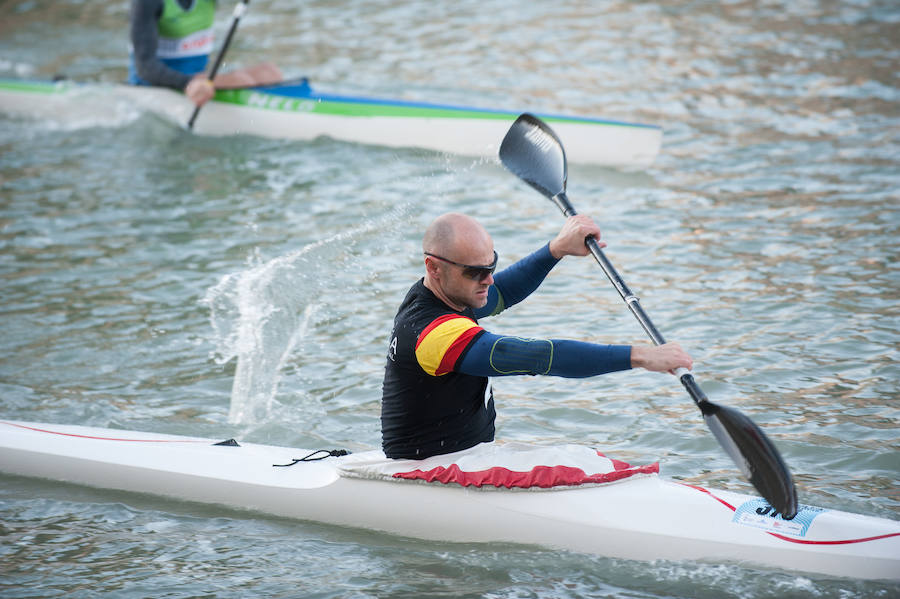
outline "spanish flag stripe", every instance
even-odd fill
[[[438,368],[434,375],[442,375],[452,371],[459,357],[468,346],[471,340],[483,329],[477,326],[469,329],[461,334],[450,346],[445,352]]]
[[[418,362],[425,372],[433,376],[449,372],[474,335],[483,330],[471,319],[456,315],[448,315],[434,320],[420,335],[416,345],[415,353]]]
[[[447,314],[439,317],[432,321],[420,334],[417,340],[416,349],[418,349],[419,345],[427,337],[430,332],[442,324],[455,319],[461,319],[469,321],[469,323],[474,324],[471,320],[463,316],[452,314]]]

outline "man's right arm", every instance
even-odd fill
[[[191,76],[177,71],[168,67],[157,58],[158,34],[158,20],[162,12],[163,0],[132,0],[130,19],[130,34],[133,50],[133,58],[138,76],[149,84],[183,90],[191,79]]]
[[[523,338],[497,335],[485,331],[469,346],[456,370],[463,373],[478,376],[545,375],[573,378],[583,378],[632,368],[631,357],[632,346],[596,344],[572,340]]]
[[[671,372],[680,367],[691,369],[692,365],[691,357],[676,343],[668,343],[660,346],[642,345],[609,345],[559,339],[535,339],[496,335],[483,330],[469,345],[455,370],[475,376],[545,375],[573,378],[582,378],[635,368],[658,372]]]

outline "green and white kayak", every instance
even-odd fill
[[[418,148],[465,156],[494,158],[503,135],[521,112],[376,98],[318,93],[303,79],[273,86],[219,91],[200,113],[194,128],[198,134],[219,136],[244,134],[276,139],[312,140],[321,137],[349,142],[393,147]],[[183,94],[166,88],[109,84],[80,84],[64,80],[59,82],[0,79],[0,113],[45,119],[103,109],[121,102],[157,114],[177,124],[185,125],[194,107]],[[625,168],[639,168],[649,166],[660,151],[662,132],[659,126],[593,118],[535,113],[551,125],[565,140],[570,162]]]

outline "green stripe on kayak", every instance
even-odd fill
[[[472,109],[410,104],[393,104],[387,101],[342,101],[312,97],[306,98],[299,98],[262,93],[244,89],[237,90],[217,90],[215,97],[215,101],[270,110],[289,112],[301,112],[325,115],[357,117],[390,117],[497,120],[511,121],[518,117],[517,113]],[[575,122],[581,124],[634,127],[643,128],[647,125],[603,121],[590,119],[543,116],[541,118],[550,122]]]
[[[519,113],[471,108],[409,103],[394,103],[389,100],[373,99],[367,102],[365,98],[347,101],[332,98],[302,97],[292,97],[260,92],[249,89],[217,90],[215,100],[219,102],[276,111],[352,117],[382,117],[458,119],[513,121]],[[63,94],[79,86],[70,81],[51,82],[47,81],[28,81],[0,78],[0,91],[48,95]],[[589,118],[539,114],[542,119],[551,123],[572,123],[584,125],[656,129],[651,125]]]
[[[290,112],[303,112],[341,116],[364,117],[384,116],[389,117],[475,118],[480,119],[510,119],[511,115],[495,112],[412,105],[394,104],[376,101],[371,103],[356,101],[341,101],[311,97],[307,98],[300,98],[255,92],[251,90],[221,90],[216,92],[215,101],[266,109]]]

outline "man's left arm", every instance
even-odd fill
[[[538,250],[518,261],[495,275],[493,284],[489,290],[488,300],[485,306],[475,310],[476,319],[494,315],[522,301],[538,288],[552,268],[557,264],[558,260],[553,257],[547,244]]]
[[[538,288],[550,271],[561,258],[569,255],[586,256],[589,252],[585,242],[587,237],[594,237],[602,249],[606,244],[600,241],[600,229],[588,215],[576,215],[568,218],[555,238],[542,248],[500,272],[494,277],[495,282],[489,290],[488,300],[485,306],[474,311],[476,318],[492,316],[521,301]]]

